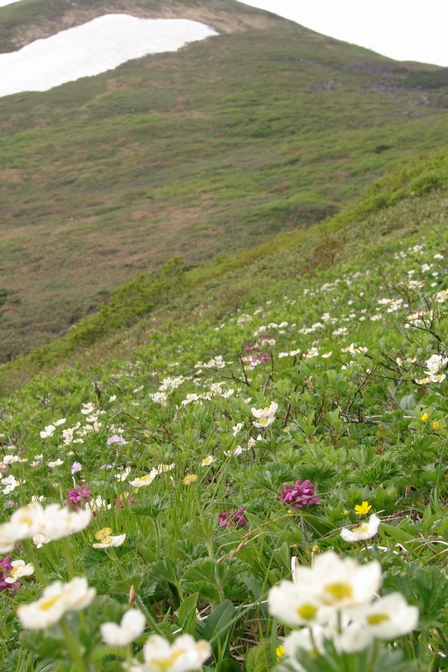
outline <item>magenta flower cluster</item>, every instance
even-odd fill
[[[1,591],[9,589],[13,589],[15,591],[22,585],[17,582],[13,584],[8,583],[4,580],[9,577],[12,566],[11,564],[12,558],[8,556],[2,560],[0,560],[0,592]],[[2,569],[5,571],[1,571]]]
[[[321,502],[314,492],[314,486],[308,479],[302,482],[299,478],[294,485],[290,485],[286,484],[283,489],[279,494],[279,497],[292,508],[301,509],[306,506],[314,504],[320,504]]]
[[[66,490],[67,494],[67,499],[64,503],[69,504],[71,509],[75,511],[85,508],[86,504],[92,500],[92,494],[88,486],[81,485],[81,486]]]
[[[247,525],[247,520],[243,514],[245,509],[242,507],[235,512],[232,510],[222,513],[218,514],[220,521],[219,525],[223,528],[223,527],[234,526],[241,527]]]

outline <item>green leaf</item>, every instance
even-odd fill
[[[401,399],[399,403],[400,407],[403,411],[412,410],[415,408],[416,404],[416,400],[413,394],[412,394],[405,396]]]
[[[223,652],[227,652],[229,647],[229,640],[234,627],[234,622],[236,610],[233,604],[229,601],[225,601],[216,607],[206,621],[201,637],[211,643],[215,655],[218,650]]]
[[[195,636],[196,632],[196,609],[199,593],[196,592],[184,600],[178,610],[178,619],[182,628],[182,632]]]

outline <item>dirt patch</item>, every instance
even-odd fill
[[[19,169],[5,169],[0,172],[0,179],[12,183],[19,184],[23,182],[23,171]]]

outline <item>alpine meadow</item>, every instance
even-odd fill
[[[0,672],[437,672],[448,669],[448,482],[447,478],[448,252],[448,69],[414,63],[398,63],[367,50],[326,37],[271,14],[228,0],[22,0],[0,8],[0,52],[7,53],[110,13],[149,19],[190,19],[212,28],[217,34],[172,51],[127,61],[116,69],[39,92],[22,92],[0,98],[0,512]]]

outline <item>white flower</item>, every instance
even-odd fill
[[[203,640],[196,642],[191,635],[183,635],[176,639],[172,645],[162,637],[155,635],[151,635],[147,641],[143,649],[144,657],[144,661],[143,665],[133,665],[130,672],[190,672],[198,670],[211,654],[211,647],[209,643]]]
[[[278,404],[274,401],[269,405],[271,406],[260,409],[251,408],[253,416],[259,421],[252,424],[256,427],[263,428],[268,426],[274,422],[277,410],[278,410]]]
[[[112,622],[105,623],[100,626],[101,634],[104,641],[107,645],[115,647],[125,646],[129,644],[142,634],[145,628],[146,620],[144,615],[137,609],[131,609],[125,613],[121,621],[120,625]]]
[[[14,583],[24,576],[28,576],[33,574],[35,570],[33,563],[24,564],[26,563],[22,560],[17,560],[12,562],[11,563],[12,568],[10,571],[10,576],[5,579],[5,582],[12,584]]]
[[[40,432],[40,437],[44,439],[44,438],[48,438],[52,436],[55,430],[56,429],[54,425],[49,425],[45,427],[44,430]]]
[[[56,461],[49,462],[48,465],[51,468],[55,468],[62,465],[64,461],[58,458]]]
[[[121,546],[124,542],[126,538],[126,534],[118,535],[114,536],[110,535],[110,528],[106,528],[96,534],[95,537],[99,542],[92,545],[94,549],[102,549]],[[106,531],[108,532],[106,535]]]
[[[238,423],[232,428],[234,438],[238,434],[240,430],[244,427],[244,423],[240,423],[242,422]]]
[[[125,481],[129,475],[130,471],[131,471],[130,466],[123,471],[116,474],[115,473],[115,478],[120,481]]]
[[[63,583],[58,581],[46,587],[43,592],[42,597],[36,602],[26,605],[19,606],[17,610],[17,614],[23,628],[27,629],[36,630],[43,629],[51,626],[59,621],[66,612],[71,611],[77,611],[85,608],[91,603],[95,596],[96,592],[94,588],[89,588],[85,577],[76,577],[68,583]]]
[[[158,474],[158,469],[153,468],[150,473],[142,477],[138,477],[133,480],[129,482],[131,486],[138,488],[150,485],[154,480]]]
[[[361,565],[351,558],[340,559],[334,552],[330,551],[316,557],[313,568],[298,565],[295,570],[295,583],[304,590],[311,590],[323,605],[341,609],[357,606],[371,601],[381,584],[381,565],[376,561]]]
[[[368,522],[364,522],[357,526],[351,529],[343,528],[341,532],[341,535],[344,540],[348,542],[356,542],[356,541],[369,539],[376,535],[381,521],[374,513],[370,517]]]
[[[55,427],[60,426],[66,423],[66,418],[61,418],[54,423]]]
[[[175,465],[176,464],[172,463],[170,464],[162,464],[158,466],[157,471],[158,474],[165,473],[174,469]]]
[[[207,466],[209,466],[214,462],[216,458],[213,456],[209,455],[203,459],[201,463],[201,465],[202,467]]]
[[[14,491],[17,487],[23,483],[16,480],[14,476],[12,475],[11,475],[1,479],[2,486],[3,485],[6,487],[2,490],[3,494],[9,494],[9,493]]]
[[[434,354],[425,362],[427,367],[426,373],[430,375],[437,374],[441,367],[445,365],[448,361],[448,357],[443,357],[440,355]]]
[[[290,626],[294,626],[309,625],[313,623],[320,623],[327,622],[331,617],[334,612],[334,610],[324,606],[317,595],[312,591],[290,581],[284,581],[270,589],[268,597],[269,611],[273,616],[277,618],[282,622]]]
[[[3,463],[4,465],[8,465],[13,463],[17,463],[19,461],[19,457],[14,455],[8,454],[3,458]]]
[[[16,543],[20,538],[20,533],[15,525],[10,522],[0,525],[0,553],[3,554],[12,551]]]
[[[62,507],[58,504],[50,504],[45,510],[39,502],[34,502],[17,510],[11,517],[10,522],[0,526],[0,553],[2,546],[1,541],[7,539],[8,535],[15,536],[15,541],[9,550],[13,548],[15,542],[23,539],[32,538],[38,535],[38,544],[61,538],[84,529],[90,522],[92,514],[90,510],[71,511],[66,507]]]
[[[352,617],[362,625],[372,638],[388,640],[395,639],[411,632],[417,627],[419,618],[419,612],[417,607],[408,605],[404,597],[399,593],[392,593],[370,604],[362,606],[350,612],[350,616]]]
[[[435,382],[440,383],[444,381],[446,377],[446,374],[432,374],[422,379],[416,379],[415,381],[416,383],[421,385],[426,384],[431,382]]]

